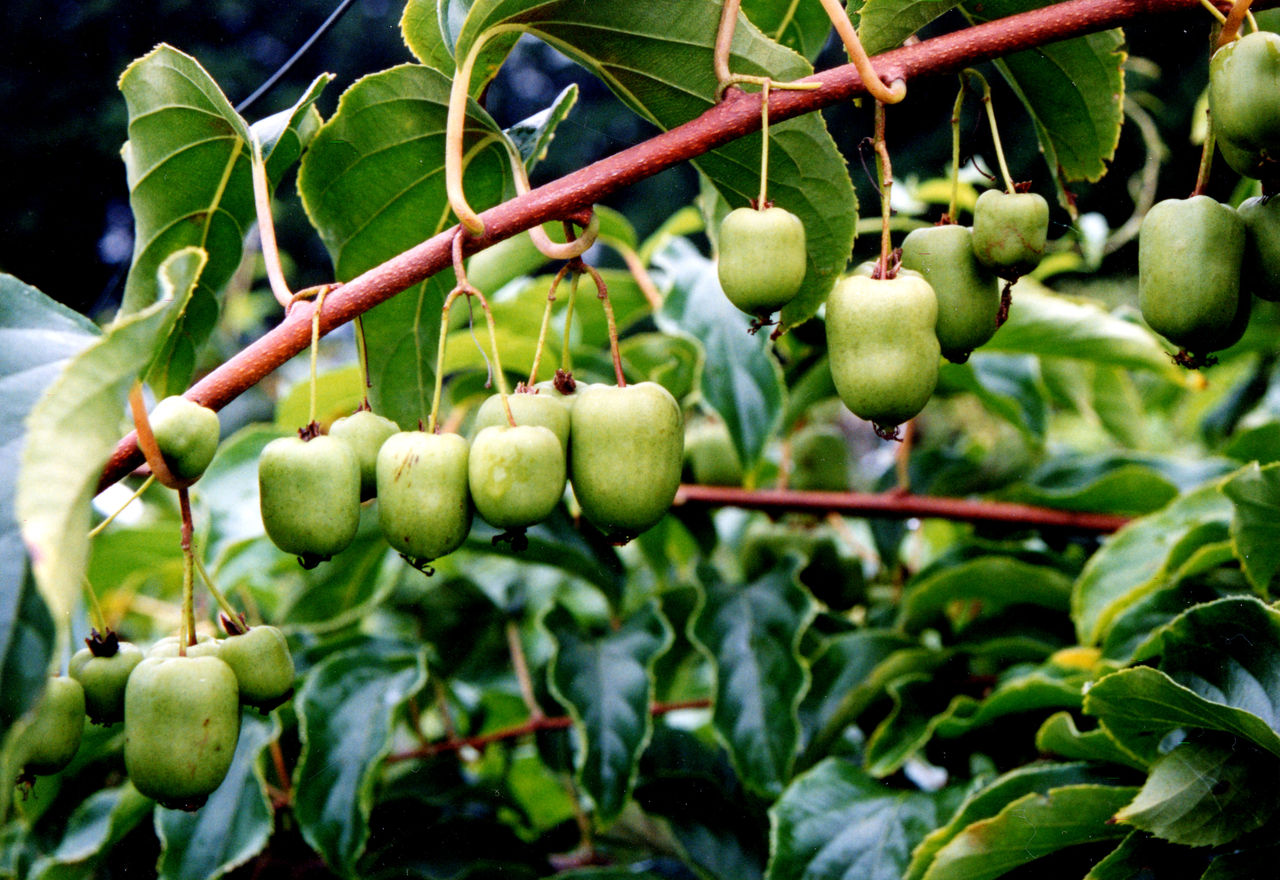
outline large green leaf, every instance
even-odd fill
[[[1037,750],[1042,754],[1069,760],[1080,760],[1109,762],[1142,770],[1146,770],[1146,764],[1122,749],[1100,728],[1084,731],[1079,729],[1071,712],[1061,711],[1052,715],[1042,724],[1037,732],[1035,742]]]
[[[1231,468],[1230,462],[1218,459],[1181,460],[1139,453],[1109,452],[1105,453],[1056,455],[1005,493],[1012,500],[1062,509],[1113,513],[1135,516],[1153,512],[1173,500],[1181,490],[1192,488],[1228,472]]]
[[[1212,739],[1184,742],[1156,760],[1145,783],[1135,799],[1116,814],[1116,821],[1131,825],[1174,843],[1192,846],[1218,846],[1262,826],[1278,807],[1275,791],[1254,785],[1256,780],[1276,777],[1280,767],[1277,757],[1228,738],[1226,742]]]
[[[450,81],[436,70],[418,65],[403,65],[364,77],[343,94],[337,110],[316,135],[302,161],[298,184],[304,207],[328,249],[339,280],[348,281],[456,223],[449,208],[444,179],[444,143]],[[426,418],[431,403],[442,302],[453,283],[452,272],[442,272],[386,301],[363,315],[375,409],[409,429]],[[488,208],[513,191],[509,161],[498,126],[476,103],[468,103],[464,141],[467,197],[476,209]]]
[[[1263,467],[1254,462],[1223,483],[1222,490],[1235,507],[1231,523],[1231,534],[1234,550],[1242,568],[1254,587],[1265,592],[1280,567],[1280,463]]]
[[[799,654],[799,641],[816,611],[812,598],[794,580],[794,565],[781,567],[747,584],[727,584],[709,567],[701,571],[706,597],[693,625],[693,635],[717,668],[712,724],[730,752],[731,758],[745,786],[769,798],[777,797],[788,782],[799,742],[798,705],[809,683],[808,671]]]
[[[943,363],[940,370],[938,388],[940,392],[966,391],[974,394],[988,411],[1007,421],[1033,441],[1041,441],[1047,426],[1047,392],[1041,377],[1039,361],[1035,357],[977,353],[968,362],[961,364]]]
[[[29,707],[42,683],[52,648],[52,630],[46,608],[26,575],[28,564],[15,511],[20,459],[28,413],[72,358],[95,340],[100,332],[93,323],[12,276],[0,273],[0,738],[13,720]]]
[[[853,763],[831,757],[796,779],[771,809],[771,857],[766,878],[776,880],[898,880],[907,866],[913,848],[942,820],[956,800],[956,791],[930,793],[890,788],[870,778]]]
[[[191,248],[175,252],[160,268],[163,298],[143,310],[116,320],[101,339],[75,356],[30,412],[15,505],[41,594],[56,618],[69,619],[88,562],[90,506],[103,467],[120,436],[121,415],[131,386],[152,362],[157,351],[184,312],[206,261],[204,252]]]
[[[98,865],[114,846],[140,823],[152,809],[153,801],[140,794],[129,782],[120,786],[96,791],[77,807],[68,820],[60,840],[49,854],[37,860],[31,868],[28,880],[91,880],[98,875]]]
[[[391,748],[392,724],[399,706],[423,687],[427,677],[424,651],[410,651],[401,645],[369,645],[332,655],[312,669],[294,702],[299,719],[302,753],[294,775],[295,797],[294,813],[304,837],[333,870],[350,877],[369,837],[368,821],[382,761]]]
[[[452,78],[456,68],[454,53],[459,31],[474,0],[408,0],[400,23],[402,34],[407,46],[418,60]],[[517,40],[519,33],[505,33],[487,41],[475,61],[469,90],[472,97],[479,98],[488,84],[496,74]]]
[[[334,78],[334,74],[323,74],[316,77],[293,106],[256,122],[250,127],[261,146],[266,174],[270,185],[278,183],[284,175],[300,158],[324,122],[315,105],[323,90]]]
[[[1145,596],[1176,583],[1178,568],[1201,546],[1224,537],[1232,506],[1215,485],[1210,484],[1180,497],[1159,511],[1130,523],[1118,532],[1089,560],[1076,583],[1072,598],[1072,614],[1081,643],[1091,645],[1101,642],[1119,614]]]
[[[657,319],[660,327],[669,333],[686,334],[702,344],[706,363],[715,367],[701,371],[701,389],[704,400],[718,413],[727,426],[741,461],[748,470],[757,462],[780,419],[784,402],[784,386],[780,369],[770,353],[767,337],[762,333],[751,336],[748,332],[748,319],[725,298],[719,286],[714,264],[697,253],[686,239],[676,239],[654,261],[670,278],[670,288]]]
[[[824,47],[832,27],[830,20],[821,4],[802,0],[744,0],[741,7],[744,15],[769,38],[796,51],[813,62]]]
[[[455,53],[463,55],[497,25],[534,34],[587,67],[637,113],[666,130],[697,117],[713,105],[716,82],[713,69],[712,50],[721,9],[719,0],[686,0],[675,17],[665,5],[624,0],[476,0],[458,36]],[[817,113],[809,115],[771,126],[769,198],[799,216],[806,228],[809,266],[800,295],[781,312],[784,325],[793,326],[813,315],[846,265],[853,240],[856,206],[845,163]],[[734,208],[759,195],[760,139],[740,138],[693,161]],[[768,39],[744,17],[739,18],[729,64],[736,73],[766,74],[783,81],[806,76],[813,71],[805,59]]]
[[[1127,837],[1110,853],[1093,865],[1082,880],[1132,880],[1143,877],[1172,877],[1181,876],[1194,877],[1200,866],[1196,860],[1196,853],[1185,847],[1175,846],[1141,832],[1133,832]]]
[[[981,606],[981,613],[997,613],[1000,609],[1013,604],[1032,604],[1063,611],[1068,609],[1071,590],[1071,580],[1059,571],[1042,565],[1036,565],[1008,556],[990,555],[951,565],[917,580],[908,587],[901,605],[896,626],[905,631],[916,631],[935,624],[957,602],[974,602]]]
[[[962,0],[866,0],[859,11],[858,32],[866,53],[873,55],[897,47],[908,37],[935,19],[959,5]]]
[[[239,740],[228,775],[202,808],[193,813],[156,808],[155,825],[162,849],[159,865],[159,880],[214,880],[251,859],[265,847],[272,832],[273,814],[264,774],[265,751],[280,735],[281,726],[277,714],[265,719],[246,712],[242,718]]]
[[[649,710],[653,688],[651,672],[655,658],[668,648],[674,636],[654,601],[628,616],[619,629],[594,637],[582,632],[571,613],[558,604],[543,620],[557,644],[548,679],[554,695],[569,708],[582,740],[577,756],[578,779],[595,803],[599,817],[607,822],[615,818],[627,803],[635,781],[639,756],[651,734],[652,724]]]

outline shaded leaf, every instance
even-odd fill
[[[672,633],[654,601],[626,617],[620,628],[594,638],[583,633],[569,612],[558,605],[543,619],[557,646],[548,677],[554,696],[568,707],[582,740],[577,755],[578,779],[596,804],[598,816],[606,822],[616,817],[628,801],[635,779],[639,756],[651,734],[652,724],[649,710],[653,688],[651,673],[654,660],[671,645]]]
[[[866,0],[859,11],[858,34],[868,55],[874,55],[899,46],[908,37],[943,14],[960,5],[961,0]]]
[[[1135,880],[1146,875],[1156,877],[1185,875],[1192,876],[1188,870],[1198,870],[1197,853],[1185,847],[1175,846],[1140,832],[1134,832],[1127,837],[1110,853],[1095,864],[1083,880]]]
[[[254,123],[251,127],[251,131],[261,144],[268,182],[278,182],[289,168],[297,162],[322,124],[322,120],[315,104],[323,90],[334,78],[334,74],[323,74],[316,77],[293,106]]]
[[[1006,495],[1013,500],[1061,509],[1115,513],[1136,516],[1153,512],[1173,500],[1181,490],[1189,489],[1229,472],[1231,464],[1218,459],[1181,460],[1139,453],[1110,452],[1090,454],[1068,454],[1055,456],[1007,491]]]
[[[1202,545],[1183,563],[1171,579],[1176,585],[1150,594],[1129,605],[1115,620],[1101,645],[1104,656],[1120,665],[1127,665],[1153,653],[1162,630],[1189,608],[1199,603],[1222,598],[1231,591],[1220,591],[1194,577],[1232,562],[1235,558],[1230,540],[1223,540]]]
[[[1006,556],[990,555],[945,567],[928,576],[917,579],[907,587],[895,627],[911,633],[932,625],[945,615],[952,603],[965,601],[977,603],[982,614],[997,613],[1004,607],[1015,604],[1032,604],[1063,611],[1067,611],[1071,593],[1071,580],[1058,570]]]
[[[734,765],[746,787],[769,798],[779,796],[788,781],[799,741],[798,705],[809,683],[808,671],[799,654],[799,641],[816,610],[809,595],[794,580],[794,565],[780,567],[745,585],[726,584],[708,567],[701,572],[706,597],[693,625],[692,634],[716,667],[716,679],[713,716],[713,727],[728,749]]]
[[[1041,381],[1039,362],[1034,357],[984,354],[975,354],[964,364],[942,363],[939,376],[939,389],[943,391],[966,391],[974,394],[988,411],[1008,422],[1029,437],[1037,440],[1042,439],[1047,426],[1046,392]]]
[[[98,865],[114,846],[140,823],[152,809],[153,802],[141,794],[129,783],[96,791],[77,807],[68,820],[59,843],[48,855],[38,859],[31,868],[28,880],[91,880],[98,875]]]
[[[811,61],[815,60],[825,45],[831,30],[831,22],[821,4],[802,2],[795,0],[744,0],[741,8],[746,17],[771,39],[801,54]]]
[[[565,119],[578,100],[578,87],[576,83],[572,83],[560,92],[550,106],[506,129],[505,134],[516,147],[524,161],[526,169],[530,171],[545,157],[559,125]]]
[[[1267,591],[1274,576],[1280,569],[1280,465],[1261,466],[1256,461],[1222,483],[1222,491],[1232,501],[1234,512],[1231,522],[1231,537],[1234,550],[1242,568],[1254,587],[1261,591]]]
[[[1104,729],[1099,728],[1087,731],[1080,731],[1071,712],[1061,711],[1050,716],[1040,727],[1036,735],[1036,748],[1040,753],[1068,760],[1080,760],[1108,762],[1145,770],[1146,764],[1116,745]]]

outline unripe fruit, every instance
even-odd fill
[[[238,689],[235,673],[218,657],[147,658],[137,665],[129,679],[125,700],[125,764],[130,779],[139,792],[173,809],[195,810],[223,781],[233,758],[240,728]]]
[[[145,658],[171,658],[179,656],[180,640],[178,636],[169,636],[161,639],[152,645],[145,653]],[[199,637],[194,645],[188,644],[185,651],[186,656],[191,657],[210,656],[217,657],[220,653],[222,641],[206,635]]]
[[[328,431],[329,435],[348,443],[355,455],[360,471],[360,491],[362,500],[367,500],[376,496],[376,464],[377,454],[385,440],[399,431],[399,427],[394,421],[367,410],[359,410],[351,415],[335,420]]]
[[[902,270],[891,280],[874,280],[867,274],[855,274],[838,281],[826,304],[826,327],[830,366],[838,395],[851,412],[885,430],[916,416],[931,397],[937,381],[940,350],[936,335],[937,301],[929,284],[915,272]],[[865,265],[857,271],[868,272]]]
[[[576,395],[567,398],[558,392],[535,389],[506,395],[516,426],[542,426],[551,430],[561,444],[562,451],[567,452],[570,427],[570,405],[566,402]],[[476,413],[472,434],[474,440],[485,427],[504,426],[509,424],[501,395],[493,395],[483,402]]]
[[[472,513],[468,489],[468,442],[458,434],[437,434],[415,431],[398,433],[387,440],[379,454],[377,470],[380,526],[385,539],[412,564],[425,570],[429,562],[450,553],[462,544],[470,528]]]
[[[849,451],[847,439],[842,431],[834,425],[811,424],[797,432],[791,442],[792,471],[789,482],[792,488],[804,491],[847,491],[849,487]]]
[[[285,636],[277,627],[259,624],[240,634],[230,635],[223,641],[219,656],[233,671],[237,680],[240,701],[261,711],[270,711],[292,692],[295,669]]]
[[[1199,354],[1220,350],[1237,330],[1237,317],[1243,305],[1240,280],[1245,238],[1244,222],[1234,210],[1204,195],[1186,199],[1169,199],[1154,205],[1144,218],[1139,233],[1139,301],[1143,316],[1152,329],[1183,349]]]
[[[89,647],[80,649],[70,660],[68,675],[81,683],[84,690],[86,713],[92,722],[101,725],[114,724],[123,718],[125,688],[131,671],[143,658],[143,653],[139,647],[129,642],[118,642],[114,653],[109,656],[96,656]]]
[[[943,225],[914,230],[904,240],[902,246],[902,266],[920,273],[933,289],[938,303],[937,335],[943,356],[955,362],[964,362],[971,351],[989,340],[997,328],[997,316],[1000,306],[1000,293],[996,276],[975,257],[971,229],[956,225]]]
[[[737,208],[725,217],[719,231],[718,277],[726,296],[736,307],[750,315],[765,318],[794,298],[804,279],[807,267],[805,229],[798,217],[780,207],[770,207],[763,210]]]
[[[361,476],[356,457],[347,443],[334,437],[320,436],[307,441],[294,436],[274,440],[264,448],[259,460],[260,509],[267,536],[284,552],[297,555],[302,566],[310,568],[344,550],[354,538],[359,524]]]
[[[45,690],[32,710],[24,717],[26,726],[18,733],[13,752],[25,775],[48,775],[59,772],[73,760],[81,740],[85,714],[85,695],[82,685],[72,677],[56,676],[47,681]]]
[[[694,482],[703,485],[741,486],[744,478],[744,471],[727,426],[720,420],[704,419],[693,424],[685,433],[685,457]]]
[[[539,425],[503,425],[485,426],[475,437],[468,458],[469,489],[476,510],[486,522],[499,529],[521,529],[546,520],[563,496],[566,479],[565,455],[559,439],[549,428]]]
[[[650,381],[621,387],[597,385],[583,391],[573,409],[570,438],[570,470],[574,493],[587,519],[615,541],[625,542],[657,523],[668,510],[678,488],[683,457],[683,419],[678,403],[664,387]]]
[[[574,379],[571,374],[565,373],[561,370],[557,370],[555,379],[538,382],[533,387],[534,392],[540,394],[548,394],[559,401],[571,412],[581,392],[594,384]]]
[[[212,410],[180,396],[171,396],[160,401],[149,415],[148,419],[157,444],[172,475],[183,482],[194,480],[201,476],[213,458],[219,442],[220,428],[218,415]]]
[[[1256,197],[1248,199],[1239,206],[1238,213],[1246,225],[1246,241],[1243,259],[1242,284],[1256,296],[1271,301],[1280,300],[1280,198],[1273,197],[1267,198]]]
[[[1258,30],[1220,48],[1210,61],[1209,102],[1212,124],[1224,156],[1236,171],[1251,177],[1272,177],[1280,167],[1280,103],[1275,99],[1280,90],[1280,35]]]
[[[1015,279],[1034,269],[1039,263],[1046,245],[1049,213],[1047,200],[1035,193],[1007,193],[996,190],[987,190],[979,196],[975,205],[972,235],[973,249],[978,260],[1004,279]]]

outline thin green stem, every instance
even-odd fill
[[[1226,16],[1215,7],[1211,0],[1199,0],[1200,4],[1207,11],[1221,24],[1226,21]]]
[[[86,573],[82,581],[85,593],[88,598],[88,609],[92,625],[101,633],[106,633],[108,629],[106,618],[99,599]]]
[[[767,194],[769,159],[769,104],[770,84],[768,80],[762,85],[761,96],[761,128],[762,136],[760,186],[757,206],[758,210],[765,210],[768,205]]]
[[[561,358],[561,367],[567,374],[572,372],[571,338],[572,320],[581,273],[574,271],[570,284],[570,293],[564,315],[563,344]]]
[[[230,603],[223,592],[217,588],[198,555],[193,552],[193,558],[195,569],[206,587],[211,593],[220,609],[233,621],[237,620],[239,613]]]
[[[982,99],[987,117],[998,164],[1003,180],[1006,191],[1011,194],[1015,192],[1014,184],[1007,166],[993,105],[991,89],[986,79],[979,72],[972,70],[966,70],[964,74],[978,79],[982,87]]]
[[[179,656],[186,656],[186,646],[195,644],[194,593],[194,555],[192,547],[193,525],[188,490],[184,487],[178,489],[178,493],[182,523],[181,532],[181,545],[183,557],[183,581],[182,626],[185,637],[179,640]]]
[[[947,215],[951,223],[958,223],[958,207],[961,133],[960,128],[962,106],[966,91],[965,78],[960,76],[960,85],[954,105],[951,118],[952,138],[952,167],[950,200]]]
[[[531,721],[538,721],[545,717],[537,701],[517,622],[513,619],[508,619],[505,626],[505,633],[512,665],[522,698],[530,715]]]
[[[601,275],[590,265],[583,263],[582,265],[591,276],[597,288],[597,297],[601,302],[605,313],[611,354],[615,371],[615,375],[618,387],[626,387],[626,382],[622,366],[618,342],[618,335],[614,312],[608,294],[607,287]]]
[[[143,494],[157,478],[153,472],[141,485],[121,506],[100,523],[88,532],[87,537],[91,540],[108,527],[129,505]]]
[[[441,324],[439,338],[432,405],[428,420],[427,433],[435,433],[436,429],[441,398],[448,331],[449,311],[454,300],[464,292],[462,287],[455,287],[447,296],[442,307]]]
[[[368,392],[371,387],[368,366],[368,357],[366,340],[363,325],[362,316],[357,316],[354,320],[354,332],[357,351],[358,368],[361,382],[362,408],[369,408]]]
[[[891,278],[889,261],[892,249],[890,229],[891,209],[892,166],[885,138],[886,123],[885,118],[885,104],[877,100],[875,108],[875,134],[874,143],[879,174],[881,205],[881,228],[880,269],[882,277]]]
[[[309,416],[308,425],[315,423],[317,414],[317,368],[320,320],[323,305],[325,297],[328,292],[328,286],[323,286],[317,296],[311,319],[310,378]]]
[[[571,269],[572,263],[566,263],[557,273],[552,280],[545,305],[535,352],[529,375],[528,386],[532,387],[535,383],[549,328],[558,287],[565,275]]]

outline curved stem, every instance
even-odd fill
[[[965,75],[978,79],[982,87],[982,100],[987,117],[998,164],[1006,191],[1012,195],[1015,191],[1015,187],[1008,169],[1000,137],[992,100],[991,90],[986,78],[976,71],[966,71]]]
[[[729,64],[729,60],[732,42],[736,27],[736,22],[741,0],[724,0],[713,51],[713,68],[718,84],[716,98],[720,100],[724,90],[731,81],[732,75]]]
[[[590,265],[583,263],[583,267],[590,274],[597,289],[597,298],[601,301],[606,317],[610,349],[618,387],[626,387],[626,382],[621,362],[616,322],[606,285],[601,275]]]
[[[572,267],[572,263],[566,263],[556,274],[551,283],[540,327],[538,338],[527,384],[530,388],[536,383],[538,370],[544,349],[556,296],[556,292],[565,275]]]
[[[1202,195],[1206,193],[1212,169],[1216,140],[1216,135],[1212,122],[1212,113],[1206,108],[1206,114],[1209,118],[1209,124],[1203,146],[1195,184],[1190,196]]]
[[[447,296],[443,304],[442,309],[432,405],[427,424],[427,433],[436,433],[438,415],[442,393],[443,377],[447,344],[449,311],[456,297],[464,292],[463,287],[455,287]]]
[[[165,461],[156,441],[150,425],[140,382],[135,382],[130,392],[129,402],[138,442],[147,463],[156,479],[163,485],[172,489],[180,489],[188,485],[172,474]]]
[[[309,414],[308,425],[316,424],[317,408],[317,374],[318,346],[320,334],[320,319],[325,298],[328,292],[328,286],[321,288],[317,296],[311,318],[311,338],[309,368]]]
[[[599,231],[599,217],[593,210],[590,220],[581,234],[562,243],[552,241],[540,224],[532,227],[527,231],[535,247],[542,255],[551,260],[570,260],[582,255],[596,242]],[[531,190],[527,170],[522,159],[508,138],[503,138],[502,143],[506,146],[515,184],[517,196],[525,195]],[[566,232],[571,228],[566,224]]]
[[[141,496],[152,483],[156,481],[156,476],[152,472],[138,489],[112,513],[96,526],[89,531],[87,537],[92,539],[104,530],[134,501]]]
[[[1235,0],[1230,11],[1222,22],[1222,28],[1215,47],[1220,48],[1237,39],[1242,25],[1249,14],[1253,0]]]
[[[195,554],[193,549],[192,559],[193,558],[195,569],[206,587],[214,598],[217,605],[232,621],[236,621],[239,615],[239,611],[231,605],[223,592],[217,588],[198,555]]]
[[[879,170],[882,226],[881,231],[880,262],[882,277],[891,278],[890,256],[892,249],[890,229],[891,217],[891,206],[892,168],[885,138],[885,104],[877,100],[875,108],[875,137],[874,142]]]
[[[960,85],[954,105],[951,118],[952,138],[952,169],[950,198],[947,216],[950,223],[958,223],[958,206],[961,134],[960,129],[962,105],[966,91],[965,79],[963,74],[960,78]]]
[[[1214,17],[1220,24],[1225,23],[1226,17],[1221,11],[1216,8],[1211,0],[1199,0],[1200,5]]]
[[[269,284],[274,296],[283,309],[287,310],[293,301],[293,295],[288,286],[283,274],[274,228],[270,195],[261,145],[256,135],[251,135],[251,173],[260,244]]]
[[[878,101],[888,104],[900,102],[906,95],[906,85],[902,79],[896,78],[890,86],[885,85],[874,70],[845,8],[841,5],[840,0],[820,0],[823,6],[842,41],[851,60],[862,80],[867,92]]]
[[[105,634],[109,629],[104,612],[98,597],[86,574],[83,579],[84,594],[88,597],[89,613],[91,623],[99,633]]]
[[[361,316],[357,316],[354,321],[354,332],[357,351],[357,361],[361,383],[362,409],[370,409],[369,403],[368,392],[371,387],[368,365],[368,356],[366,340]]]

